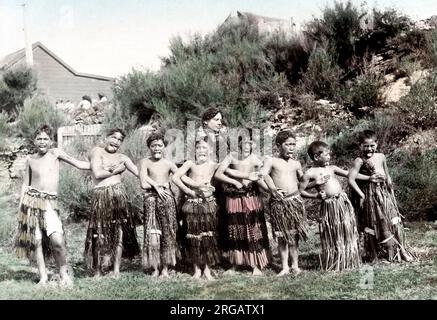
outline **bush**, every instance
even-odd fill
[[[267,59],[271,62],[274,67],[276,72],[285,74],[287,79],[291,83],[295,83],[300,79],[303,72],[305,72],[308,66],[309,52],[305,43],[305,38],[302,36],[289,36],[282,32],[277,32],[267,39],[264,49]]]
[[[309,59],[308,69],[304,74],[301,82],[300,82],[304,92],[313,93],[320,98],[325,98],[333,100],[338,100],[340,88],[341,88],[340,82],[341,70],[327,50],[322,47],[316,47],[312,52]]]
[[[315,19],[306,25],[304,33],[312,40],[320,44],[327,41],[328,49],[336,59],[339,66],[346,70],[351,66],[355,52],[355,43],[362,33],[360,21],[364,14],[357,9],[350,0],[345,4],[336,1],[333,8],[327,7],[323,10],[323,17],[320,19]]]
[[[19,135],[25,138],[29,141],[33,141],[33,135],[37,128],[42,124],[49,124],[53,128],[55,136],[57,132],[57,129],[66,123],[65,116],[62,111],[57,110],[46,98],[37,95],[25,101],[22,109],[21,109],[17,119],[18,125],[17,124],[18,135]]]
[[[437,86],[437,73],[433,72],[427,79],[420,80],[413,85],[408,95],[401,98],[397,105],[398,109],[404,117],[403,116],[404,121],[415,127],[424,129],[429,128],[433,128],[437,126],[437,98],[436,94]]]
[[[359,154],[359,133],[366,129],[375,131],[377,137],[378,147],[378,151],[388,155],[396,148],[396,142],[398,142],[409,134],[413,130],[407,126],[400,126],[399,123],[402,123],[401,118],[395,115],[381,113],[373,117],[369,117],[359,120],[357,124],[352,128],[341,131],[338,135],[328,137],[328,142],[331,146],[336,161],[341,164],[350,164]]]
[[[145,158],[149,155],[149,151],[147,145],[147,140],[148,136],[146,131],[137,129],[128,134],[124,140],[122,146],[121,144],[120,152],[128,156],[133,162],[137,164],[141,159]]]
[[[5,140],[5,138],[11,135],[12,131],[9,124],[10,117],[6,112],[2,111],[1,113],[0,111],[0,150],[6,149]]]
[[[437,203],[437,168],[435,164],[437,163],[437,149],[433,149],[419,155],[415,156],[405,153],[395,153],[392,157],[388,157],[388,163],[395,187],[396,195],[401,213],[406,217],[410,219],[424,218],[423,213],[433,205]]]
[[[25,100],[31,96],[35,92],[37,80],[36,76],[33,70],[26,66],[19,66],[19,67],[6,71],[0,80],[0,111],[5,111],[12,115],[14,115],[23,104]]]
[[[428,66],[435,69],[437,68],[437,31],[435,28],[434,30],[428,34],[426,46],[426,58],[427,66]]]
[[[345,90],[345,96],[343,97],[344,105],[348,107],[354,114],[358,116],[362,116],[370,111],[375,109],[381,106],[381,98],[379,92],[382,85],[382,80],[379,74],[369,72],[362,75],[356,78],[351,86],[348,90]]]
[[[13,244],[13,237],[17,223],[18,202],[15,201],[15,197],[12,191],[13,189],[9,184],[3,183],[0,186],[0,207],[2,208],[0,211],[0,244],[9,246]]]
[[[82,219],[88,219],[90,211],[90,199],[91,191],[93,187],[93,183],[89,172],[83,171],[70,166],[61,169],[60,173],[59,188],[59,203],[62,209],[61,214],[64,218],[68,218],[74,221],[78,221]]]

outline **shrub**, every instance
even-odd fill
[[[336,1],[333,8],[327,7],[323,10],[323,17],[320,19],[315,19],[307,24],[304,31],[307,36],[314,41],[320,44],[327,40],[328,48],[336,58],[336,62],[344,69],[348,69],[352,62],[352,58],[355,52],[355,42],[360,36],[362,32],[360,21],[364,14],[349,1],[345,4]]]
[[[382,85],[382,80],[380,75],[372,72],[368,72],[356,78],[353,83],[349,89],[344,91],[346,93],[343,97],[344,103],[354,114],[358,116],[362,116],[370,111],[375,109],[381,106],[381,100],[380,96],[379,91]]]
[[[309,59],[308,69],[304,74],[301,83],[304,92],[311,92],[320,98],[326,98],[334,100],[338,100],[338,95],[341,87],[340,82],[341,69],[337,65],[332,57],[326,49],[322,47],[316,47],[312,52]]]
[[[389,155],[396,147],[396,142],[399,141],[406,136],[412,131],[412,128],[405,126],[400,126],[401,118],[395,115],[381,113],[373,117],[369,117],[359,120],[357,124],[352,128],[341,131],[338,135],[329,137],[328,142],[331,146],[335,159],[341,164],[350,164],[359,154],[359,140],[358,142],[359,133],[367,129],[375,131],[378,143],[378,151]]]
[[[6,112],[2,111],[1,113],[0,111],[0,150],[5,149],[6,149],[5,141],[5,137],[7,137],[12,134],[11,130],[12,131],[9,124],[10,117]]]
[[[7,111],[11,115],[17,112],[19,108],[23,105],[24,101],[34,93],[36,89],[37,78],[33,70],[26,66],[19,66],[19,67],[6,71],[0,80],[0,111]]]
[[[79,170],[73,167],[69,166],[61,169],[60,173],[59,188],[59,203],[62,209],[61,213],[64,218],[68,217],[70,219],[74,221],[78,221],[82,219],[88,219],[90,211],[90,197],[93,183],[89,172]]]
[[[408,95],[401,98],[397,105],[398,109],[404,117],[404,121],[412,125],[417,128],[434,128],[437,124],[437,106],[436,102],[437,78],[437,73],[433,72],[427,79],[420,80],[413,85]]]
[[[432,149],[416,156],[405,153],[397,153],[388,158],[388,163],[395,187],[396,195],[401,213],[409,219],[423,218],[423,212],[437,202],[437,168],[434,163],[437,163],[437,149]]]
[[[0,183],[0,207],[2,208],[0,211],[0,222],[1,220],[0,229],[0,244],[7,245],[13,245],[13,237],[15,230],[17,222],[18,201],[16,201],[15,197],[12,191],[13,189],[10,185],[5,183]]]
[[[296,83],[301,78],[301,74],[308,68],[309,52],[305,43],[305,39],[302,35],[298,36],[289,36],[282,32],[277,32],[267,39],[264,49],[267,59],[271,62],[274,67],[276,72],[283,73],[286,75],[287,80],[291,83]]]
[[[35,131],[40,125],[45,123],[50,125],[54,130],[55,136],[58,128],[65,124],[65,115],[54,107],[46,98],[37,95],[25,101],[22,109],[21,109],[17,119],[18,124],[17,126],[18,134],[30,141],[33,141],[33,135]]]
[[[428,66],[432,68],[437,68],[437,31],[435,28],[434,30],[428,34],[426,46],[426,56],[425,60]]]

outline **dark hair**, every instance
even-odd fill
[[[123,141],[126,136],[126,134],[122,129],[118,128],[113,128],[111,129],[107,132],[106,137],[107,137],[117,132],[119,132],[122,136]]]
[[[218,108],[214,106],[208,108],[203,112],[201,117],[202,125],[203,127],[204,123],[205,122],[206,122],[212,119],[218,114],[220,113],[223,117],[222,111]]]
[[[363,130],[359,135],[359,143],[365,143],[363,142],[367,139],[372,139],[376,140],[376,133],[372,130]]]
[[[195,147],[196,147],[198,143],[203,141],[204,142],[208,143],[208,136],[206,135],[198,135],[195,140]]]
[[[160,140],[164,143],[164,146],[167,146],[167,142],[164,138],[164,135],[160,132],[153,132],[147,139],[147,147],[149,147],[149,149],[153,141]]]
[[[39,126],[34,133],[34,138],[36,138],[36,136],[44,132],[45,133],[53,140],[53,131],[52,127],[47,124],[43,124]]]
[[[91,104],[92,102],[92,100],[90,96],[86,95],[85,94],[82,98],[82,100],[86,100],[90,102]]]
[[[311,159],[314,160],[315,155],[320,155],[324,150],[325,149],[329,147],[325,142],[319,141],[315,141],[311,143],[308,148],[308,154]]]
[[[289,130],[283,130],[285,131],[280,131],[277,135],[275,139],[275,143],[278,145],[282,145],[287,139],[291,137],[291,138],[296,139],[296,136]]]

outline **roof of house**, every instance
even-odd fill
[[[81,77],[91,78],[100,80],[113,81],[114,78],[103,76],[91,74],[81,73],[76,71],[45,46],[41,42],[37,42],[32,45],[32,50],[34,50],[38,47],[44,51],[73,74],[76,76]],[[5,70],[19,61],[25,58],[25,48],[19,50],[8,55],[1,59],[0,60],[0,70]]]
[[[261,20],[265,22],[284,22],[289,20],[284,19],[269,17],[263,16],[248,12],[236,11],[236,13],[232,13],[226,18],[225,22],[238,17],[239,18],[246,18],[251,22],[257,22]]]

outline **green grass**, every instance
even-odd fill
[[[277,278],[278,260],[276,255],[273,267],[265,271],[265,276],[253,278],[248,271],[241,271],[231,276],[223,274],[224,269],[216,269],[216,280],[212,282],[194,281],[190,278],[190,271],[172,271],[170,278],[166,280],[156,279],[143,274],[139,258],[131,262],[123,261],[121,278],[116,280],[108,278],[94,279],[83,263],[82,254],[86,227],[85,223],[66,225],[68,241],[69,260],[75,275],[75,287],[70,289],[58,289],[55,281],[43,288],[36,286],[37,276],[36,270],[26,264],[15,259],[9,248],[0,248],[0,299],[156,299],[333,299],[437,299],[437,226],[431,223],[415,223],[408,225],[407,234],[409,244],[419,259],[415,262],[407,264],[375,264],[369,266],[373,273],[373,289],[361,289],[360,284],[363,275],[357,270],[337,273],[318,270],[318,255],[319,249],[317,228],[314,224],[310,228],[310,237],[307,243],[301,243],[301,265],[305,271],[300,275]],[[142,229],[138,227],[138,236],[142,234]],[[48,265],[53,272],[53,265]],[[57,278],[52,274],[52,279]]]

